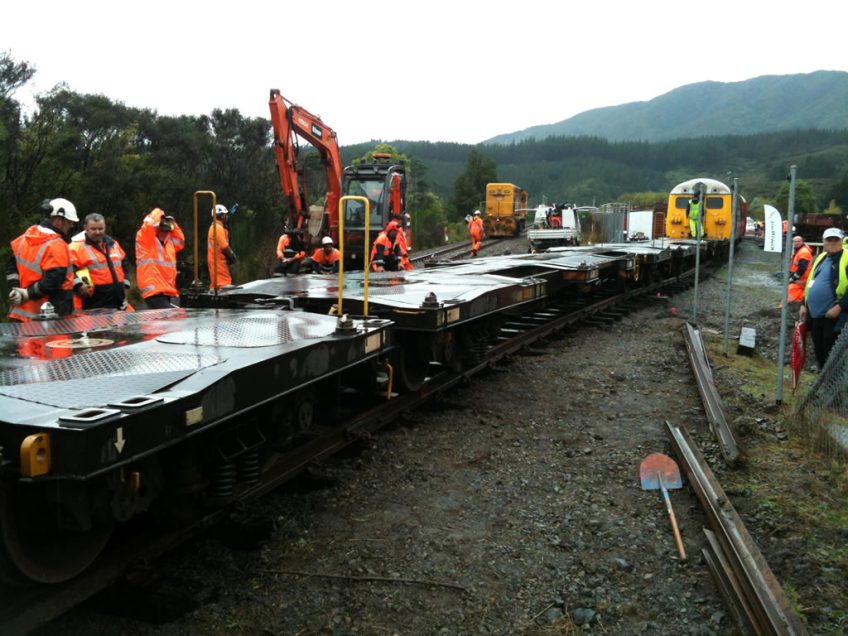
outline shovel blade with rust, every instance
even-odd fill
[[[644,459],[640,466],[640,479],[643,490],[660,490],[669,516],[678,552],[681,560],[685,562],[687,558],[668,491],[669,490],[682,488],[682,480],[677,463],[670,457],[661,453],[653,453]]]

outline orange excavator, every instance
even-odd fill
[[[406,172],[404,166],[392,162],[390,154],[374,153],[372,160],[343,168],[336,133],[317,116],[284,98],[278,89],[271,89],[269,104],[274,135],[274,146],[283,192],[292,205],[290,228],[301,233],[307,241],[312,241],[307,225],[309,211],[304,166],[298,162],[299,147],[297,141],[298,136],[309,142],[319,154],[324,170],[327,187],[326,202],[320,230],[314,240],[329,235],[338,246],[339,236],[339,214],[338,205],[342,194],[368,197],[370,204],[370,244],[390,220],[396,220],[404,230],[407,244],[411,246],[411,228],[410,217],[406,212]],[[365,225],[364,205],[359,201],[347,201],[344,208],[345,248],[345,269],[362,269],[366,247],[364,243]]]

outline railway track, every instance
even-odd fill
[[[609,324],[639,307],[660,289],[672,291],[689,288],[692,271],[673,279],[616,293],[599,293],[596,297],[567,305],[554,305],[513,317],[503,325],[495,340],[482,355],[479,362],[456,372],[434,366],[432,375],[418,391],[401,394],[379,405],[353,415],[341,426],[297,447],[285,455],[232,505],[215,511],[183,527],[164,531],[135,522],[129,523],[115,535],[104,553],[94,566],[75,579],[62,584],[17,590],[0,589],[0,634],[24,634],[55,619],[118,581],[133,565],[152,561],[225,518],[238,503],[257,498],[295,477],[311,464],[325,460],[364,437],[376,431],[405,412],[410,412],[434,397],[469,379],[490,367],[537,342],[581,323],[597,325]]]
[[[450,245],[417,253],[409,259],[415,264],[422,265],[429,261],[446,260],[457,260],[461,258],[470,256],[468,241]],[[509,239],[499,238],[488,239],[484,242],[483,251],[502,243]]]

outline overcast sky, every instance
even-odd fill
[[[731,83],[763,75],[805,73],[820,70],[848,70],[848,0],[810,0],[794,3],[714,0],[696,3],[667,0],[486,0],[438,0],[383,2],[316,0],[310,2],[155,0],[134,3],[93,0],[12,2],[4,3],[0,25],[0,49],[38,69],[28,89],[43,92],[61,81],[80,93],[99,93],[130,106],[155,109],[161,115],[208,114],[215,108],[237,108],[243,115],[268,117],[268,89],[278,88],[284,96],[322,118],[336,132],[342,146],[372,140],[421,140],[471,143],[536,125],[553,123],[594,108],[650,99],[679,86],[709,80]],[[28,91],[22,90],[15,97],[26,104]]]

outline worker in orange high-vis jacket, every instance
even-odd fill
[[[207,247],[207,261],[210,279],[210,288],[215,289],[232,285],[232,278],[229,266],[237,261],[236,256],[229,245],[229,233],[226,227],[229,216],[229,211],[224,205],[218,204],[213,211],[213,220],[209,227]]]
[[[372,271],[378,272],[387,271],[397,271],[401,269],[410,269],[411,265],[407,268],[408,257],[403,251],[398,237],[399,233],[399,224],[395,221],[389,221],[384,231],[379,234],[373,244],[369,259]]]
[[[127,269],[125,252],[117,241],[105,233],[105,218],[100,213],[91,213],[84,218],[84,230],[72,238],[70,246],[70,253],[76,275],[75,282],[76,299],[80,299],[82,309],[110,308],[123,310],[130,309],[126,297],[126,292],[131,282],[124,276]]]
[[[52,305],[52,311],[45,310],[45,314],[68,315],[74,311],[73,296],[73,272],[67,240],[67,234],[79,220],[74,205],[66,199],[59,198],[43,202],[42,206],[48,217],[38,225],[33,225],[11,242],[12,254],[7,264],[7,279],[11,288],[9,296],[10,309],[9,318],[15,321],[26,322],[38,317],[47,301]]]
[[[482,247],[482,242],[485,237],[484,236],[483,222],[480,210],[475,210],[468,227],[471,241],[471,257],[476,256],[478,252]]]
[[[177,267],[177,253],[185,247],[184,233],[177,223],[173,216],[165,215],[162,209],[156,208],[146,215],[142,224],[136,235],[136,249],[137,283],[146,307],[150,309],[163,309],[179,305],[179,294],[176,287]]]
[[[290,274],[297,275],[306,256],[304,249],[294,249],[299,246],[300,240],[297,241],[298,245],[296,246],[289,233],[285,232],[280,237],[277,245],[276,254],[278,261],[273,273],[276,276],[286,276]]]
[[[316,248],[311,258],[313,273],[326,274],[339,273],[341,256],[340,251],[334,247],[333,239],[329,236],[324,236],[321,242],[322,247]]]
[[[793,254],[790,269],[790,280],[788,288],[788,302],[796,302],[800,303],[804,301],[804,291],[806,287],[806,283],[809,277],[813,260],[813,254],[810,248],[799,234],[793,237]]]

